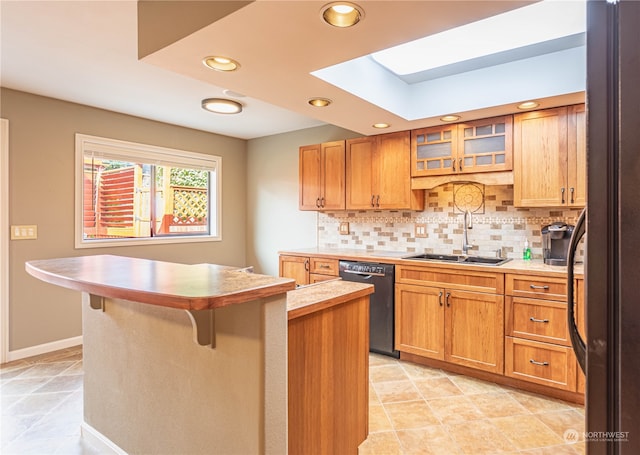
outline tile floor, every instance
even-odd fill
[[[369,437],[360,447],[359,455],[400,454],[441,454],[445,455],[464,454],[515,454],[556,455],[585,453],[584,440],[569,445],[563,438],[565,431],[572,429],[582,435],[584,431],[584,406],[548,398],[460,375],[396,360],[388,357],[372,354],[370,358],[370,392]]]
[[[584,429],[584,411],[582,406],[551,399],[436,369],[411,364],[386,357],[372,354],[370,360],[370,435],[360,448],[359,455],[426,454],[533,454],[540,455],[585,454],[584,442],[564,444],[563,433],[572,428],[582,435]],[[2,365],[0,369],[0,406],[1,410],[0,453],[21,455],[34,454],[77,454],[92,455],[100,453],[80,438],[80,424],[82,420],[82,349],[77,347]]]

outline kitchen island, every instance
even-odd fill
[[[82,292],[83,318],[84,413],[83,436],[111,453],[194,453],[287,454],[288,434],[287,405],[298,398],[288,384],[292,377],[287,342],[288,325],[292,320],[306,322],[327,313],[330,308],[349,308],[352,300],[359,302],[372,291],[367,286],[354,288],[348,283],[326,283],[334,288],[330,292],[296,291],[293,280],[250,273],[245,269],[208,264],[189,265],[106,255],[30,261],[26,265],[27,272],[43,281]],[[295,338],[299,346],[322,346],[310,336],[319,334],[304,328]],[[287,299],[295,303],[297,293],[301,293],[295,305],[298,317],[288,317]],[[356,310],[352,324],[368,320]],[[339,336],[324,347],[338,348]],[[309,415],[295,415],[308,426]],[[326,340],[332,339],[324,330],[320,335]],[[360,444],[361,435],[348,441]],[[364,408],[356,411],[367,416],[365,402]],[[366,351],[359,349],[360,358],[366,357]],[[333,334],[345,335],[339,327]]]

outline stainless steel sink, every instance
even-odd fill
[[[511,260],[512,259],[505,258],[473,256],[455,255],[447,255],[428,253],[421,254],[407,257],[403,259],[423,261],[446,262],[464,264],[486,265],[495,266],[501,265]]]

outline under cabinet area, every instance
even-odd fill
[[[299,210],[343,210],[345,206],[345,141],[336,141],[325,143],[300,147],[299,152]]]
[[[505,375],[514,378],[569,391],[576,391],[577,380],[576,373],[577,362],[570,343],[567,326],[567,286],[566,279],[531,275],[519,275],[507,274],[505,278],[506,288],[506,327],[505,350]]]
[[[503,288],[503,273],[471,272],[461,273],[451,270],[423,267],[396,266],[396,321],[396,349],[403,352],[446,361],[455,364],[499,374],[503,372],[504,335],[503,312],[504,305]]]
[[[514,147],[513,151],[514,193],[514,205],[518,207],[583,207],[586,203],[586,114],[585,105],[581,104],[519,114],[514,116]]]
[[[415,177],[474,173],[483,172],[508,171],[512,170],[512,136],[513,120],[511,115],[463,123],[437,126],[415,130],[411,133],[412,165],[411,176]]]
[[[346,145],[346,208],[351,210],[384,209],[401,209],[422,210],[424,206],[424,192],[411,190],[410,157],[410,134],[407,130],[399,132],[347,140]]]

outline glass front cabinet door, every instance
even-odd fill
[[[505,116],[463,123],[430,127],[412,131],[412,177],[484,172],[507,171],[512,169],[512,143],[513,117]]]

